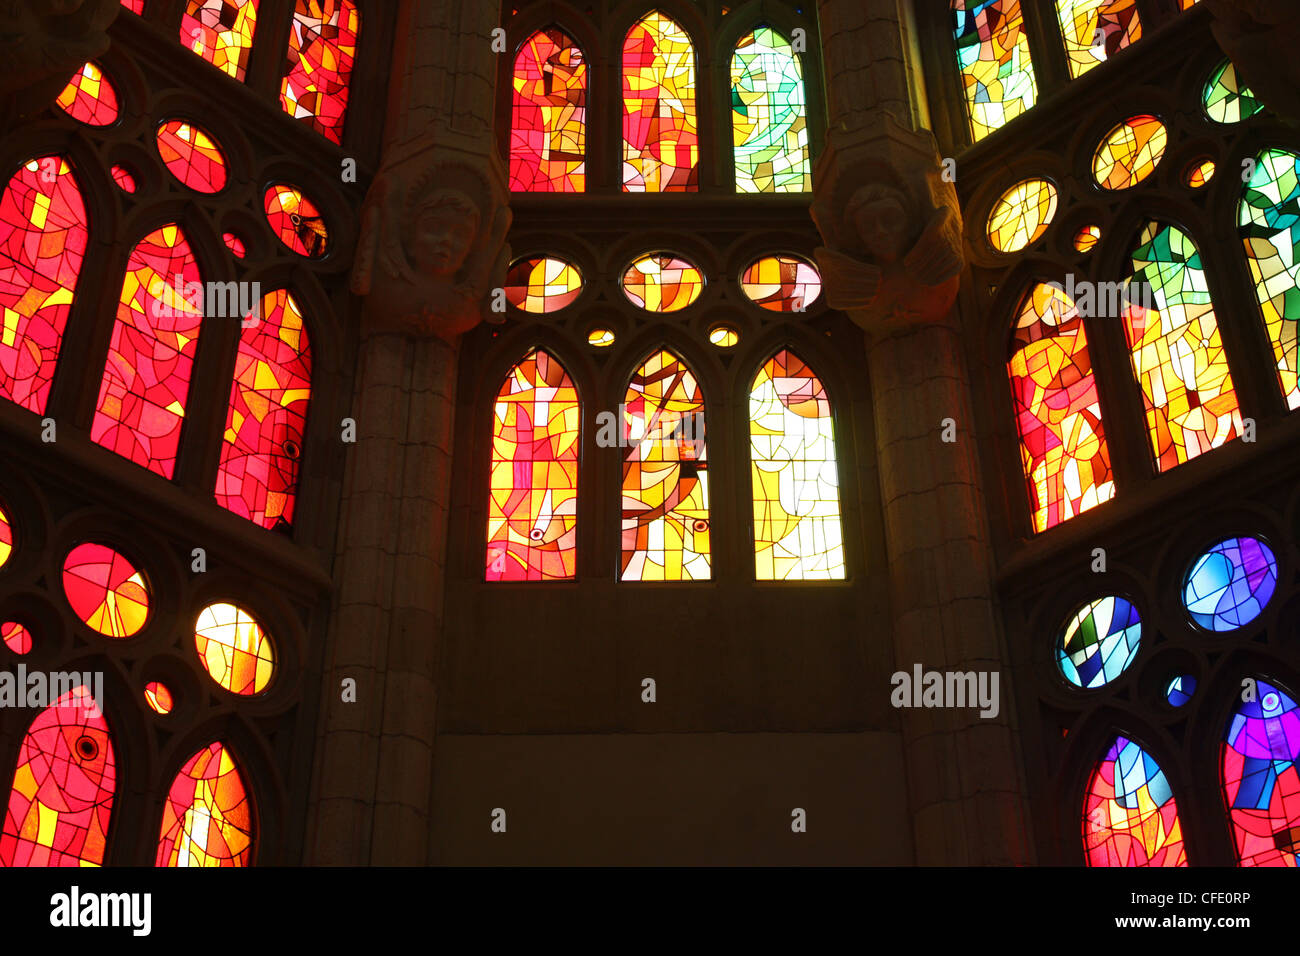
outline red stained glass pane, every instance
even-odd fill
[[[523,44],[514,62],[510,165],[510,187],[513,191],[546,192],[583,192],[585,187],[585,158],[587,63],[582,51],[573,40],[559,29],[549,28],[535,33]]]
[[[1155,760],[1136,743],[1124,737],[1116,737],[1093,774],[1083,806],[1083,841],[1088,866],[1113,867],[1184,867],[1188,865],[1176,801],[1165,775]]]
[[[1221,771],[1224,796],[1240,866],[1297,867],[1300,863],[1300,711],[1295,700],[1279,687],[1257,677],[1253,699],[1239,702],[1227,725],[1221,752]]]
[[[197,263],[179,226],[171,223],[146,236],[132,251],[122,289],[108,357],[91,431],[92,440],[167,478],[172,478],[185,409],[188,386],[202,318],[202,285]]]
[[[111,169],[111,173],[116,184],[124,191],[128,193],[134,193],[136,189],[136,185],[134,177],[130,171],[125,167],[120,165],[114,165]]]
[[[160,125],[157,132],[157,144],[160,156],[169,171],[187,187],[203,193],[217,193],[224,187],[227,177],[225,158],[221,150],[208,133],[198,127],[181,120],[171,120]]]
[[[233,382],[216,485],[216,498],[219,505],[267,529],[292,523],[308,406],[311,395],[311,350],[302,314],[294,298],[285,290],[275,290],[262,298],[260,321],[242,331]]]
[[[252,863],[253,817],[251,803],[233,756],[223,743],[214,742],[193,755],[180,770],[170,788],[164,810],[156,863],[159,867],[202,867],[247,866]]]
[[[163,715],[169,714],[174,705],[173,698],[169,689],[161,682],[154,681],[146,684],[144,691],[146,702],[151,709],[157,713]]]
[[[75,74],[56,100],[58,106],[79,122],[94,126],[106,126],[115,122],[119,115],[118,96],[112,83],[95,63],[88,62]]]
[[[14,653],[18,655],[24,655],[31,651],[33,642],[30,630],[21,623],[13,621],[0,622],[0,640]]]
[[[125,8],[138,15],[143,15],[145,0],[121,0],[122,6]]]
[[[360,23],[359,13],[351,0],[297,0],[289,41],[287,71],[282,80],[280,98],[282,108],[292,116],[308,121],[312,128],[333,142],[341,143],[349,90],[349,80],[356,54]]]
[[[246,249],[245,244],[240,237],[232,233],[223,233],[223,241],[234,256],[240,259],[244,258],[246,254]]]
[[[89,689],[82,685],[67,692],[35,718],[21,744],[0,841],[0,866],[95,866],[102,865],[113,804],[116,778],[115,756],[109,727]]]
[[[256,0],[189,0],[180,28],[179,37],[182,44],[219,69],[238,80],[243,81],[252,46],[257,14]]]
[[[0,198],[0,396],[33,412],[43,413],[87,241],[87,217],[76,179],[66,161],[54,155],[30,160],[13,175]]]
[[[631,27],[623,44],[623,190],[630,192],[697,191],[699,147],[696,107],[694,50],[689,37],[677,23],[656,10]]]
[[[128,638],[139,632],[147,621],[150,607],[150,593],[144,576],[119,552],[101,544],[85,543],[72,549],[64,561],[62,583],[69,605],[86,625],[99,633],[112,638]]]
[[[328,233],[322,217],[314,203],[299,190],[286,184],[275,184],[265,192],[264,207],[271,227],[281,242],[296,253],[311,258],[323,258],[328,248]]]

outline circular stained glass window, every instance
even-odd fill
[[[813,265],[797,257],[786,255],[761,257],[746,268],[740,278],[741,289],[748,299],[766,310],[780,312],[795,312],[804,310],[819,297],[821,290],[820,274]]]
[[[224,188],[227,178],[226,161],[220,148],[207,132],[192,124],[181,120],[171,120],[160,125],[157,131],[157,145],[160,156],[169,171],[184,185],[198,192],[215,193]]]
[[[732,348],[739,342],[739,332],[734,328],[727,325],[718,325],[711,329],[708,336],[710,343],[720,348]]]
[[[146,684],[144,691],[144,696],[149,707],[157,713],[163,715],[169,714],[174,705],[173,699],[170,691],[164,683],[153,681]]]
[[[201,662],[214,681],[232,693],[248,696],[258,694],[266,689],[274,673],[275,657],[272,642],[258,621],[245,609],[229,603],[216,603],[203,609],[197,620],[195,635],[196,648]]]
[[[1183,602],[1194,621],[1204,629],[1216,632],[1230,631],[1245,626],[1258,617],[1272,598],[1278,579],[1278,566],[1273,551],[1261,540],[1250,536],[1222,540],[1198,558],[1187,573],[1183,593]]]
[[[85,543],[73,548],[65,560],[62,575],[63,588],[69,604],[80,619],[94,631],[112,638],[125,638],[133,636],[143,628],[148,618],[151,600],[148,585],[143,575],[122,554],[107,546],[95,543]]]
[[[1177,675],[1170,680],[1165,689],[1165,698],[1171,706],[1180,707],[1187,703],[1194,695],[1197,685],[1196,679],[1189,675]]]
[[[1093,159],[1092,172],[1097,183],[1106,190],[1123,190],[1138,184],[1152,174],[1164,155],[1168,138],[1166,126],[1153,115],[1140,115],[1129,118],[1109,132],[1098,147]]]
[[[322,258],[328,250],[328,232],[317,206],[297,188],[283,183],[273,185],[265,192],[264,207],[270,225],[280,242],[297,254],[310,258]]]
[[[610,346],[615,342],[615,333],[610,329],[603,327],[598,327],[591,330],[588,335],[588,343],[595,347],[602,348]]]
[[[1101,235],[1101,229],[1096,224],[1089,224],[1080,228],[1076,233],[1073,240],[1074,247],[1077,251],[1085,253],[1091,251],[1099,240]]]
[[[506,278],[505,291],[507,302],[523,311],[537,314],[555,312],[573,303],[581,293],[583,282],[579,269],[562,259],[548,257],[521,258],[511,265]]]
[[[697,300],[703,290],[704,279],[699,269],[683,259],[664,253],[641,256],[627,268],[622,279],[623,292],[632,303],[649,312],[664,313],[678,311],[687,307]]]
[[[111,167],[111,173],[116,184],[124,191],[128,193],[134,193],[136,190],[136,184],[134,176],[127,167],[120,165],[115,165]]]
[[[1058,198],[1056,187],[1046,179],[1029,179],[1010,186],[993,205],[987,224],[987,239],[994,249],[1006,253],[1019,251],[1040,239],[1055,215]]]
[[[1118,596],[1105,596],[1084,605],[1073,614],[1062,629],[1057,640],[1057,662],[1061,672],[1070,683],[1078,687],[1088,689],[1101,687],[1118,678],[1134,660],[1138,652],[1142,630],[1140,617],[1136,608],[1130,601]]]

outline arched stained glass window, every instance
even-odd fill
[[[115,122],[119,114],[118,95],[112,82],[94,62],[88,62],[72,78],[56,100],[57,105],[76,120],[91,126],[106,126]]]
[[[1109,452],[1083,317],[1065,291],[1052,284],[1039,283],[1024,297],[1013,333],[1007,371],[1011,386],[1023,467],[1029,492],[1035,531],[1045,531],[1113,497],[1115,492]]]
[[[1087,864],[1091,866],[1179,867],[1188,865],[1176,801],[1165,775],[1155,760],[1134,741],[1118,735],[1114,740],[1094,772],[1088,786],[1083,809],[1083,839]]]
[[[20,746],[0,840],[0,866],[97,866],[103,864],[117,780],[115,756],[110,729],[89,687],[80,684],[63,694],[33,720]]]
[[[695,99],[696,76],[693,45],[687,33],[674,21],[656,10],[630,28],[623,45],[623,190],[627,192],[665,192],[698,190],[699,143]]]
[[[632,375],[622,411],[621,434],[607,437],[623,447],[621,579],[626,581],[705,580],[711,577],[708,482],[703,396],[695,376],[680,358],[668,351],[657,351]]]
[[[179,225],[168,224],[147,235],[132,251],[121,291],[108,356],[91,430],[92,440],[168,479],[172,478],[186,406],[187,392],[203,314],[203,290],[196,260]]]
[[[1253,699],[1241,701],[1227,724],[1221,756],[1224,796],[1238,858],[1242,866],[1299,866],[1300,857],[1300,713],[1295,700],[1282,689],[1258,677],[1253,682]]]
[[[257,0],[189,0],[181,23],[179,35],[182,44],[219,69],[238,80],[243,82],[252,47],[257,15]]]
[[[769,27],[763,25],[740,39],[731,62],[731,102],[736,188],[740,193],[801,192],[811,189],[805,92],[801,65],[788,41]]]
[[[1266,149],[1255,157],[1253,171],[1244,187],[1238,210],[1239,230],[1254,281],[1265,327],[1272,346],[1280,386],[1290,410],[1300,408],[1300,340],[1300,167],[1300,154],[1280,149]]]
[[[1115,53],[1140,39],[1142,32],[1136,0],[1057,0],[1057,13],[1072,78],[1077,78]]]
[[[353,0],[296,0],[286,62],[287,71],[281,81],[280,106],[290,115],[308,122],[311,127],[334,143],[341,143],[348,100],[350,79],[356,55],[360,26],[360,15]]]
[[[1173,225],[1150,222],[1144,229],[1132,257],[1134,283],[1125,290],[1123,320],[1134,373],[1143,393],[1151,441],[1158,470],[1165,471],[1238,437],[1243,423],[1198,249],[1190,237]]]
[[[749,406],[756,570],[757,580],[783,580],[844,579],[846,572],[832,408],[822,383],[809,366],[788,350],[780,351],[762,367],[750,387]]]
[[[216,485],[216,499],[219,505],[265,528],[292,524],[311,388],[312,358],[308,334],[299,306],[287,289],[269,292],[261,301],[260,318],[241,332]]]
[[[973,140],[977,141],[1031,108],[1036,102],[1037,88],[1019,0],[952,0],[956,49],[967,105]]]
[[[252,861],[254,815],[250,799],[233,755],[222,742],[213,742],[193,755],[180,770],[169,789],[164,809],[156,862],[158,867],[247,867]]]
[[[510,188],[514,191],[537,192],[584,192],[585,181],[587,61],[577,43],[556,27],[537,31],[524,42],[514,62],[510,154]]]
[[[62,156],[32,158],[12,176],[0,198],[0,396],[36,413],[43,413],[88,239],[87,216],[76,178]]]
[[[576,577],[576,531],[579,446],[581,411],[577,390],[563,366],[547,352],[536,349],[513,367],[498,393],[494,413],[486,561],[487,581],[557,580]]]

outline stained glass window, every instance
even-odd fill
[[[81,684],[62,695],[33,720],[19,747],[17,763],[0,840],[0,866],[99,866],[103,863],[115,793],[116,765],[111,732],[98,704],[87,687]]]
[[[173,698],[170,691],[164,683],[152,681],[145,684],[144,695],[148,706],[157,713],[163,715],[170,713],[174,704]]]
[[[164,808],[156,865],[162,867],[214,867],[251,865],[254,819],[250,799],[237,765],[228,748],[220,742],[213,742],[193,755],[180,770],[170,788]]]
[[[88,62],[72,78],[56,100],[58,106],[79,122],[94,126],[106,126],[115,122],[119,114],[118,97],[113,84],[96,63]]]
[[[1,621],[0,626],[0,639],[10,651],[17,655],[25,655],[31,651],[33,644],[33,640],[31,632],[23,623],[15,621]]]
[[[144,11],[144,6],[145,0],[121,0],[122,6],[134,13],[138,15],[142,15]]]
[[[588,335],[588,343],[594,347],[603,348],[611,346],[615,340],[615,333],[611,329],[604,327],[598,327],[591,329]]]
[[[1086,224],[1077,231],[1073,240],[1074,249],[1084,254],[1092,250],[1101,237],[1101,231],[1098,225],[1092,224]]]
[[[1102,187],[1109,190],[1127,189],[1145,180],[1155,169],[1163,157],[1168,141],[1166,126],[1158,119],[1150,114],[1130,117],[1109,132],[1098,147],[1094,155],[1092,170],[1096,182]]]
[[[157,145],[160,156],[169,171],[184,185],[199,192],[215,193],[224,188],[227,176],[225,158],[220,148],[207,132],[185,121],[172,120],[159,125],[157,132]]]
[[[667,254],[650,254],[639,258],[629,265],[622,278],[622,288],[629,300],[639,307],[651,312],[674,312],[685,308],[694,302],[703,291],[704,279],[699,269],[683,259]]]
[[[136,190],[136,184],[134,176],[127,167],[120,165],[113,165],[111,168],[111,174],[116,184],[124,191],[128,193],[134,193]]]
[[[3,567],[13,552],[13,536],[12,527],[9,521],[8,516],[4,509],[0,506],[0,567]]]
[[[845,579],[846,570],[839,496],[839,479],[831,405],[822,383],[809,366],[788,350],[781,350],[761,368],[750,387],[749,406],[756,570],[757,580]]]
[[[1207,115],[1216,122],[1223,124],[1233,124],[1261,112],[1265,108],[1248,88],[1242,85],[1238,78],[1235,66],[1230,59],[1225,59],[1212,72],[1203,89],[1202,102]]]
[[[219,69],[238,80],[243,82],[252,46],[257,14],[257,0],[189,0],[180,26],[179,37],[182,44]]]
[[[1142,33],[1136,0],[1056,0],[1057,12],[1072,78],[1077,78],[1119,50],[1140,39]]]
[[[1115,489],[1109,452],[1084,321],[1070,296],[1053,285],[1039,282],[1023,300],[1012,338],[1011,355],[1007,366],[1020,440],[1021,458],[1032,508],[1034,529],[1041,532],[1113,498]]]
[[[780,312],[804,311],[821,293],[821,278],[815,267],[802,259],[787,255],[776,255],[761,258],[750,264],[741,275],[740,282],[743,293],[757,305],[766,310]]]
[[[223,602],[210,605],[200,612],[195,628],[195,644],[200,662],[214,682],[232,693],[245,696],[260,694],[267,688],[274,674],[275,658],[273,642],[257,619],[244,608]]]
[[[511,265],[506,277],[505,291],[507,302],[526,312],[538,314],[558,311],[573,303],[582,294],[582,277],[576,266],[564,260],[552,257],[533,257],[518,260]]]
[[[1224,795],[1238,858],[1242,866],[1300,866],[1300,717],[1295,700],[1282,689],[1262,679],[1253,680],[1253,693],[1245,693],[1228,723],[1221,754]]]
[[[1184,182],[1189,188],[1198,189],[1204,187],[1214,175],[1215,167],[1213,160],[1205,159],[1192,165],[1185,173]]]
[[[1057,637],[1056,648],[1057,665],[1066,679],[1074,686],[1087,689],[1102,687],[1122,675],[1138,654],[1142,631],[1141,619],[1136,607],[1124,597],[1111,595],[1096,599],[1082,606],[1071,616]]]
[[[693,374],[677,355],[661,350],[649,358],[633,375],[625,397],[619,441],[623,446],[621,579],[626,581],[707,580],[711,574],[707,459],[703,395]]]
[[[78,184],[67,162],[55,155],[31,159],[11,177],[0,199],[0,396],[36,413],[43,413],[88,237],[87,217]]]
[[[1123,736],[1117,736],[1092,775],[1083,807],[1083,838],[1087,864],[1091,866],[1179,867],[1188,865],[1176,802],[1165,775],[1155,760],[1135,742]]]
[[[510,187],[513,191],[542,192],[582,192],[585,188],[587,62],[583,52],[571,38],[556,27],[536,32],[525,41],[514,62],[511,130]]]
[[[298,254],[311,258],[322,258],[328,250],[328,232],[322,216],[314,203],[297,188],[281,182],[268,188],[264,197],[264,207],[271,229],[285,246]]]
[[[735,327],[725,324],[721,324],[709,329],[708,336],[710,343],[720,348],[733,348],[739,341],[739,332]]]
[[[341,143],[351,74],[356,55],[361,17],[352,0],[296,0],[286,63],[287,71],[281,82],[280,102],[283,109],[293,117],[305,120],[318,132],[334,143]]]
[[[540,349],[529,354],[511,370],[498,393],[494,413],[485,579],[492,581],[556,580],[576,577],[576,531],[579,445],[581,413],[577,390],[563,366],[550,354]]]
[[[244,242],[236,233],[226,232],[222,236],[223,242],[235,258],[241,259],[245,257],[246,253],[246,247]]]
[[[203,290],[197,264],[180,226],[169,223],[145,237],[132,251],[124,280],[91,433],[92,440],[170,480],[174,471],[190,376],[203,313]]]
[[[1144,229],[1132,257],[1135,284],[1127,290],[1123,321],[1133,369],[1143,393],[1150,435],[1158,469],[1162,472],[1238,437],[1242,426],[1241,413],[1222,343],[1199,251],[1189,236],[1174,226],[1151,222]]]
[[[1244,187],[1238,210],[1239,231],[1254,281],[1265,327],[1272,346],[1279,383],[1289,409],[1300,408],[1300,208],[1300,154],[1281,149],[1266,149],[1255,157],[1253,170]]]
[[[260,319],[241,331],[216,484],[217,504],[265,528],[292,524],[311,388],[312,359],[307,331],[299,306],[288,291],[281,289],[266,294],[261,301]]]
[[[739,40],[731,61],[730,86],[736,189],[740,193],[802,192],[811,189],[804,85],[800,63],[789,42],[769,27],[761,26]]]
[[[990,243],[996,250],[1007,253],[1018,251],[1035,242],[1045,233],[1054,216],[1057,206],[1057,190],[1053,184],[1044,179],[1030,179],[1013,185],[1002,194],[990,212],[986,233]]]
[[[661,192],[698,190],[698,134],[696,113],[694,49],[687,34],[675,21],[656,11],[647,15],[628,31],[623,48],[623,190],[629,192]]]
[[[967,105],[973,140],[978,141],[1035,105],[1037,91],[1028,42],[1019,0],[952,0],[956,49]]]
[[[1176,676],[1170,680],[1166,686],[1165,695],[1167,702],[1174,707],[1184,706],[1194,695],[1197,685],[1197,681],[1195,677],[1185,674]]]
[[[94,543],[83,543],[73,548],[66,557],[62,573],[62,586],[70,607],[83,622],[94,631],[111,638],[128,638],[139,632],[148,620],[151,601],[149,587],[144,575],[121,553],[105,545]]]
[[[1197,559],[1187,574],[1183,590],[1183,603],[1197,625],[1211,631],[1224,632],[1243,627],[1259,616],[1272,598],[1278,582],[1278,565],[1272,549],[1261,540],[1249,536],[1220,541]]]

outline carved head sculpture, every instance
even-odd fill
[[[879,182],[860,187],[853,194],[846,207],[845,220],[860,244],[878,263],[887,265],[898,262],[906,252],[910,219],[908,198],[898,189]]]
[[[476,204],[464,193],[455,189],[440,187],[429,190],[419,197],[403,219],[403,242],[416,272],[443,277],[454,276],[466,262],[479,229],[480,213]]]

